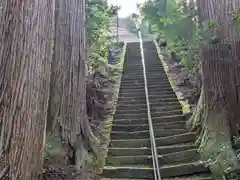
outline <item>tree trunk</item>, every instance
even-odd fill
[[[6,5],[6,0],[0,0],[0,19],[1,17],[1,16],[3,12]]]
[[[231,58],[231,54],[230,50],[226,55],[226,45],[214,45],[203,50],[201,56],[202,64],[203,82],[202,101],[196,109],[199,111],[194,113],[195,121],[200,117],[202,129],[200,140],[200,150],[203,160],[207,161],[212,171],[217,174],[221,175],[231,168],[236,168],[238,165],[236,157],[232,147],[231,140],[233,133],[237,133],[240,114],[239,115],[240,104],[238,97],[240,93],[238,85],[240,83],[239,79],[240,75],[240,69]]]
[[[232,136],[238,134],[240,114],[239,112],[240,106],[239,98],[240,92],[239,83],[240,85],[240,72],[238,56],[236,49],[240,49],[239,43],[236,43],[235,38],[237,38],[236,30],[233,23],[233,19],[230,19],[230,15],[234,13],[233,2],[228,0],[221,0],[221,2],[214,0],[200,0],[196,3],[201,7],[198,7],[204,20],[215,20],[218,26],[217,35],[221,40],[218,44],[208,46],[203,48],[200,54],[202,73],[202,80],[203,84],[201,96],[198,105],[189,121],[193,128],[201,123],[202,131],[200,137],[200,150],[202,157],[208,164],[213,172],[219,175],[223,174],[227,171],[238,166],[237,160],[233,150],[231,140]],[[226,44],[220,44],[226,41],[230,42]]]
[[[221,39],[223,41],[227,41],[227,42],[239,39],[239,37],[234,19],[234,15],[240,7],[240,0],[197,0],[198,10],[199,15],[200,15],[202,20],[204,20],[208,22],[213,21],[217,23],[217,28],[214,35]]]
[[[7,0],[6,7],[1,20],[0,39],[0,104],[1,129],[0,154],[9,165],[9,173],[7,174],[11,180],[37,180],[42,167],[46,122],[50,80],[51,54],[52,20],[53,4],[53,0],[21,0],[17,2],[14,0]]]
[[[88,150],[92,150],[96,155],[99,150],[99,142],[93,134],[88,119],[86,108],[86,70],[85,61],[87,60],[86,47],[86,33],[85,0],[60,0],[57,5],[59,9],[56,20],[55,54],[52,66],[51,100],[50,101],[49,115],[50,121],[53,120],[60,125],[60,135],[65,149],[69,159],[69,163],[75,165],[79,168],[84,165],[88,157]]]
[[[62,50],[61,48],[62,42],[61,41],[63,38],[60,33],[60,27],[59,20],[60,22],[59,16],[60,0],[55,1],[54,16],[53,43],[53,49],[51,69],[50,92],[49,105],[48,110],[47,131],[49,134],[53,133],[55,128],[56,128],[56,122],[58,121],[60,113],[60,106],[62,97],[63,85],[62,81],[63,79],[63,72],[62,68],[63,66],[62,62],[60,58]]]

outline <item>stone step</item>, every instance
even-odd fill
[[[172,136],[157,138],[155,138],[156,146],[163,146],[176,144],[180,143],[184,143],[191,142],[195,141],[196,135],[196,133],[192,132],[188,132],[190,133],[186,133]],[[110,145],[110,147],[118,147],[133,148],[150,147],[150,140],[149,138],[147,139],[129,139],[115,140],[111,140]]]
[[[167,88],[171,88],[170,84],[168,83],[170,82],[167,82],[163,84],[152,84],[148,85],[148,89],[156,88],[160,90],[160,89]],[[120,88],[120,90],[124,88],[125,89],[129,89],[133,90],[134,89],[139,89],[137,90],[141,89],[144,89],[144,85],[143,84],[139,85],[131,85],[133,86],[127,85],[122,85],[121,83]]]
[[[157,56],[154,58],[149,59],[145,61],[145,65],[154,65],[158,66],[156,65],[162,66],[162,64],[160,60],[159,61],[155,59],[159,57],[156,57],[159,55],[155,55]],[[142,60],[138,58],[137,57],[135,63],[136,61],[136,66],[138,66],[142,65]],[[129,61],[129,62],[124,65],[135,65],[133,63]]]
[[[162,90],[164,91],[158,90],[159,91],[155,90],[154,92],[151,88],[151,91],[148,91],[148,95],[150,96],[154,96],[167,95],[176,95],[176,93],[172,90],[164,90],[166,91]],[[142,92],[137,92],[133,93],[132,91],[132,93],[128,92],[125,93],[121,92],[119,94],[120,97],[137,97],[142,96],[140,97],[145,97],[146,94],[145,91],[140,91]]]
[[[197,175],[183,176],[175,178],[164,178],[161,180],[214,180],[209,173],[204,174],[200,173],[202,174]],[[115,178],[102,178],[102,180],[150,180],[150,179],[131,179]],[[151,180],[154,180],[152,178]]]
[[[161,61],[145,61],[145,66],[148,67],[152,67],[150,68],[155,67],[163,67],[163,64],[162,66]],[[135,64],[131,62],[130,62],[126,64],[124,64],[128,67],[134,67],[132,68],[137,67],[142,67],[142,64],[141,59],[138,63],[137,61],[136,64]]]
[[[149,167],[143,166],[138,167],[134,166],[135,167],[130,166],[126,166],[116,167],[106,166],[104,169],[103,173],[103,177],[114,178],[120,178],[139,179],[153,179],[154,177],[153,169]],[[162,178],[166,178],[180,176],[188,175],[192,175],[195,173],[201,173],[208,172],[208,169],[204,167],[203,163],[197,162],[190,162],[192,163],[188,163],[173,165],[168,165],[160,168],[160,173]]]
[[[170,87],[168,88],[149,88],[148,91],[149,95],[157,94],[164,93],[166,94],[173,93],[175,94],[175,91]]]
[[[147,64],[159,64],[160,66],[161,62],[158,56],[157,52],[148,52],[146,53],[145,54],[145,58],[150,59],[152,60]]]
[[[143,75],[143,68],[141,68],[135,69],[134,67],[130,68],[128,68],[124,67],[123,70],[122,74],[125,75],[132,76],[136,76]],[[149,74],[155,74],[166,75],[165,71],[163,67],[157,67],[155,68],[154,67],[146,69],[146,73]]]
[[[149,93],[148,95],[150,100],[153,99],[160,99],[167,98],[165,99],[169,98],[173,98],[177,97],[175,93],[174,92],[170,92],[167,94],[165,94],[160,92],[156,93],[158,92],[154,93]],[[140,95],[138,96],[120,96],[119,99],[131,99],[129,100],[134,99],[140,99],[138,100],[146,99],[146,96],[145,95],[141,96]]]
[[[125,61],[126,65],[127,64],[134,62],[139,63],[137,64],[141,63],[141,51],[142,50],[139,49],[135,50],[134,55],[132,51],[131,52],[127,52],[127,57]]]
[[[147,81],[148,85],[151,85],[156,83],[159,84],[164,83],[166,83],[164,82],[169,83],[169,79],[167,78],[162,78],[157,77],[153,78],[148,78]]]
[[[189,149],[191,150],[187,150],[173,153],[162,155],[158,155],[158,160],[160,165],[165,164],[163,165],[178,163],[183,163],[194,162],[200,159],[200,157],[197,151],[197,149]],[[107,166],[112,166],[131,165],[137,165],[139,164],[144,165],[148,165],[152,164],[152,157],[151,155],[131,156],[127,155],[129,156],[112,156],[108,157],[106,162]]]
[[[149,102],[152,109],[153,108],[162,107],[165,103],[167,107],[168,106],[178,105],[180,104],[177,98],[172,98],[174,99],[161,99],[156,102],[155,101]],[[130,104],[132,103],[127,104],[121,103],[118,102],[118,107],[116,108],[125,107],[135,109],[139,109],[137,108],[141,107],[145,108],[146,103],[138,103]]]
[[[127,101],[132,102],[132,101],[141,103],[142,101],[143,103],[146,102],[146,97],[145,95],[143,96],[137,96],[139,97],[133,96],[121,96],[118,98],[118,102],[123,102],[121,101],[125,102]],[[161,99],[159,100],[164,99],[178,98],[177,97],[175,93],[172,93],[168,94],[158,94],[160,95],[152,94],[154,95],[150,94],[149,95],[149,100],[151,101],[152,99],[156,100]]]
[[[149,130],[143,130],[128,132],[127,133],[125,128],[124,131],[112,131],[111,135],[111,139],[113,140],[122,139],[145,139],[150,137]],[[154,127],[154,136],[157,137],[162,137],[171,136],[179,134],[181,134],[189,132],[189,130],[185,129],[162,129],[164,128],[159,129]]]
[[[142,65],[138,63],[142,61],[141,60],[137,62],[135,60],[135,64],[136,63],[134,67],[134,60],[133,62],[129,62],[126,64],[124,64],[124,70],[123,68],[124,72],[126,68],[128,70],[133,69],[142,70]],[[145,64],[146,69],[162,69],[163,67],[162,65],[155,61],[156,62],[153,62]]]
[[[166,70],[161,70],[163,71],[158,71],[160,72],[153,73],[154,71],[153,72],[149,72],[147,75],[147,77],[151,77],[154,76],[152,77],[156,76],[155,77],[160,75],[168,77],[167,76],[167,75],[165,71]]]
[[[118,131],[127,132],[142,131],[149,130],[149,124],[133,124],[121,125],[113,124],[112,129],[112,131]],[[178,121],[180,122],[175,122],[159,123],[153,124],[153,128],[156,129],[168,130],[169,129],[185,129],[186,127],[186,122],[184,121]]]
[[[139,67],[139,68],[143,66],[142,63],[141,57],[139,60],[139,57],[134,58],[135,60],[130,61],[126,61],[124,65],[124,68],[128,68],[129,66],[129,68],[133,67],[131,68]],[[162,66],[161,61],[150,61],[152,62],[148,61],[150,62],[145,61],[145,66],[148,67],[152,68],[153,67],[157,67],[155,68],[159,67],[163,67],[163,64]]]
[[[124,104],[136,104],[134,105],[141,104],[146,104],[146,98],[144,99],[145,98],[140,99],[136,99],[130,98],[132,99],[128,98],[130,99],[126,98],[120,97],[118,99],[118,103],[119,105]]]
[[[176,97],[175,101],[171,101],[167,102],[165,101],[153,102],[155,103],[151,102],[150,103],[151,109],[154,108],[159,108],[165,105],[166,106],[175,106],[180,105],[180,104],[177,98]],[[120,109],[134,109],[132,110],[137,109],[135,110],[140,109],[144,109],[146,108],[146,104],[144,103],[140,103],[136,105],[135,103],[135,105],[131,104],[119,104],[118,102],[117,110]]]
[[[155,104],[163,102],[179,102],[176,96],[175,97],[173,96],[169,96],[168,98],[164,97],[165,98],[150,98],[152,99],[148,98],[152,101],[150,101],[151,104]],[[122,98],[120,99],[119,97],[118,104],[132,104],[136,105],[138,104],[142,104],[146,103],[146,100],[142,99],[131,100]]]
[[[127,82],[123,81],[122,83],[121,81],[121,87],[125,87],[134,86],[140,87],[143,86],[143,88],[145,84],[144,81],[140,82]],[[156,81],[155,80],[152,82],[148,81],[148,85],[159,85],[160,87],[168,85],[169,87],[170,85],[168,80]]]
[[[147,74],[147,81],[150,82],[158,82],[165,81],[169,81],[169,78],[165,75],[159,75],[159,74],[155,76],[151,76]]]
[[[133,94],[133,95],[137,93],[141,93],[139,94],[143,93],[145,96],[145,89],[131,89],[127,88],[129,89],[124,89],[120,87],[120,89],[119,93],[122,94]],[[170,92],[175,91],[169,86],[167,87],[163,87],[159,88],[159,87],[148,89],[148,91],[149,93],[163,91],[161,92],[165,92],[170,91]]]
[[[203,173],[205,174],[201,173],[196,173],[196,175],[184,176],[179,177],[175,178],[165,178],[162,180],[214,180],[210,173]]]
[[[169,106],[164,105],[155,107],[153,107],[151,108],[151,112],[167,111],[174,110],[178,110],[182,108],[180,104],[177,105]],[[139,113],[137,112],[147,113],[147,108],[141,108],[143,109],[139,108],[134,109],[126,108],[117,108],[115,115],[116,114],[120,114],[125,113],[123,114],[128,113],[126,114],[133,113]]]
[[[135,79],[139,78],[143,78],[144,77],[142,73],[140,74],[133,75],[131,74],[124,74],[123,72],[122,77],[122,79],[127,78]],[[157,73],[156,74],[152,73],[150,74],[148,74],[147,78],[153,78],[157,76],[162,75],[162,77],[166,77],[168,76],[164,73],[161,74]]]
[[[167,99],[172,98],[177,98],[176,94],[174,93],[170,93],[172,94],[160,94],[162,95],[158,94],[160,95],[154,94],[149,94],[149,100],[155,99],[154,100],[165,98]]]
[[[125,68],[124,67],[123,74],[131,74],[135,75],[143,73],[143,68],[141,67],[136,67],[136,68],[132,66],[133,67],[129,67]],[[146,71],[146,73],[150,74],[150,73],[154,74],[152,73],[157,74],[164,74],[165,72],[163,67],[149,67],[145,69]]]
[[[141,103],[133,104],[129,104],[119,103],[119,101],[116,109],[116,110],[121,109],[137,109],[135,110],[140,109],[146,109],[147,107],[146,103]]]
[[[150,104],[155,104],[153,105],[157,106],[157,104],[164,103],[178,102],[179,104],[179,100],[176,96],[172,98],[171,98],[157,99],[159,98],[153,99],[151,100]]]
[[[154,75],[152,74],[156,74],[157,75],[154,77],[160,76],[164,76],[162,77],[166,76],[166,74],[164,70],[162,69],[157,69],[153,70],[152,68],[152,70],[148,69],[146,69],[146,73],[147,77],[150,77]],[[136,70],[136,71],[133,69],[130,70],[122,72],[122,75],[124,76],[128,75],[127,76],[135,77],[136,76],[143,76],[143,72],[140,72],[140,70]]]
[[[166,111],[172,111],[181,110],[182,112],[182,106],[180,104],[172,106],[166,106],[165,104],[165,106],[161,104],[160,105],[154,106],[150,106],[151,108],[151,113],[154,113]]]
[[[150,83],[154,83],[154,82],[156,83],[168,81],[167,82],[170,80],[166,77],[156,76],[158,77],[155,77],[147,78],[147,82]],[[122,78],[121,81],[123,83],[132,83],[143,82],[144,84],[144,79],[142,78],[136,79],[130,78],[132,79],[128,78]]]
[[[131,67],[133,68],[127,68],[126,70],[126,67],[122,73],[125,77],[125,75],[130,76],[143,76],[143,70],[142,66],[141,68],[137,68]],[[149,76],[147,75],[154,76],[151,74],[155,74],[157,76],[161,75],[162,77],[166,76],[166,74],[163,67],[152,68],[150,67],[145,69],[146,71],[147,77]]]
[[[181,115],[164,116],[160,117],[152,117],[152,123],[162,123],[173,122],[186,121],[186,115],[181,114]],[[116,119],[112,122],[115,124],[145,124],[147,120],[149,119],[141,117],[143,118],[129,119]]]
[[[129,67],[129,69],[134,68],[138,69],[136,68],[142,69],[143,66],[139,62],[135,64],[131,62],[124,65],[126,66],[124,68],[128,69]],[[163,67],[160,63],[155,61],[156,62],[146,63],[145,66],[147,68],[163,68]]]
[[[151,116],[152,118],[165,116],[180,115],[183,113],[182,110],[183,109],[178,109],[176,110],[162,111],[156,111],[158,112],[154,111],[151,111]]]
[[[152,59],[150,61],[150,59],[146,61],[145,60],[145,65],[157,65],[155,66],[159,65],[157,66],[162,66],[162,64],[160,60],[156,60]],[[142,63],[141,59],[135,59],[138,61],[134,62],[137,63],[135,65],[137,66],[141,66],[142,64]],[[135,66],[133,65],[135,64],[129,61],[127,62],[126,60],[127,63],[124,65],[132,65]],[[159,55],[155,56],[158,58],[157,56]]]
[[[145,148],[108,148],[108,156],[134,156],[147,155],[151,155],[151,149],[149,148],[143,147]],[[183,151],[192,149],[196,148],[195,144],[191,143],[187,143],[185,144],[181,144],[165,146],[161,146],[157,147],[157,151],[160,155],[173,153]]]
[[[147,113],[142,113],[140,112],[136,113],[132,112],[134,113],[129,114],[131,113],[127,114],[116,114],[113,116],[117,119],[130,119],[143,118],[147,118]],[[155,117],[167,116],[176,115],[181,115],[182,113],[182,109],[178,109],[178,110],[165,111],[159,112],[151,112],[151,116],[154,118]]]
[[[143,66],[142,63],[141,58],[140,60],[137,56],[135,60],[135,61],[130,62],[126,62],[126,64],[124,64],[124,67],[127,68],[141,68]],[[160,62],[162,61],[148,61],[150,62],[145,61],[145,67],[151,68],[156,67],[154,68],[163,67],[163,66]]]
[[[151,93],[148,93],[148,96],[150,100],[152,99],[156,99],[171,98],[176,98],[174,97],[178,98],[177,97],[175,93],[176,92],[161,93],[161,91],[157,92]],[[136,93],[135,95],[127,94],[119,94],[119,96],[118,100],[126,99],[130,101],[133,99],[136,100],[146,100],[146,98],[145,94],[141,93]]]

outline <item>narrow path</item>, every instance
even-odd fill
[[[123,71],[117,109],[113,123],[111,138],[111,142],[108,151],[108,155],[105,168],[103,173],[103,177],[114,179],[154,179],[152,164],[151,149],[147,116],[146,98],[144,88],[144,80],[141,59],[140,47],[139,43],[130,43],[127,45],[126,56]],[[178,180],[210,180],[211,178],[208,171],[199,160],[200,159],[194,144],[196,137],[195,132],[189,132],[185,127],[186,118],[182,113],[181,106],[174,92],[169,83],[167,76],[159,59],[154,42],[145,42],[143,46],[144,50],[148,87],[152,119],[154,128],[155,138],[159,158],[161,177],[165,180],[171,180],[171,178]]]

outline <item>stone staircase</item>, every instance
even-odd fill
[[[129,32],[129,31],[126,27],[126,25],[123,19],[119,18],[119,22],[118,33],[120,43],[121,41],[126,43],[129,42],[139,42],[139,39],[136,35],[136,34]],[[113,36],[116,36],[117,34],[117,17],[115,16],[113,17],[112,18],[110,24],[110,30]]]
[[[117,107],[111,133],[111,141],[108,150],[108,155],[103,173],[103,179],[154,179],[154,175],[152,167],[152,162],[151,149],[147,112],[146,100],[144,86],[144,81],[140,49],[140,44],[136,42],[127,44],[126,57],[123,69],[122,77]],[[161,177],[165,180],[208,180],[212,179],[208,169],[199,161],[200,157],[194,144],[196,137],[195,132],[190,132],[185,128],[186,116],[182,114],[182,108],[173,90],[170,85],[166,74],[157,53],[154,42],[145,42],[143,45],[144,49],[146,69],[148,85],[150,106],[159,161]]]

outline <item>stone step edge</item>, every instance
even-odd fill
[[[196,145],[192,143],[187,143],[183,144],[172,145],[162,146],[158,146],[157,149],[161,149],[172,148],[184,147],[189,146],[194,147],[192,146],[196,147]],[[114,149],[121,150],[130,150],[128,149],[135,150],[140,150],[138,149],[145,150],[151,150],[151,149],[146,147],[142,148],[128,148],[114,147],[110,147],[107,149],[112,150],[112,149],[116,150]]]
[[[116,136],[115,137],[116,139],[118,135],[121,136],[123,134],[133,135],[133,136],[139,134],[144,133],[148,134],[147,133],[149,134],[149,130],[143,130],[139,131],[134,131],[130,132],[120,131],[112,131],[111,134],[112,135]],[[186,133],[190,131],[187,129],[179,129],[173,128],[175,129],[169,128],[167,129],[163,128],[161,129],[154,129],[154,133],[161,132],[162,130],[162,132],[166,131],[164,132],[168,131],[168,132],[172,131],[173,133],[177,133],[181,134],[182,133]],[[164,137],[166,137],[165,135]]]
[[[124,125],[114,124],[114,120],[113,123],[112,128],[113,126],[118,127],[124,127],[122,128],[127,127],[147,127],[145,126],[149,127],[149,124],[132,124]],[[186,121],[178,121],[174,122],[171,122],[167,123],[169,122],[159,123],[154,123],[153,126],[159,126],[163,125],[161,126],[168,125],[173,125],[186,124]],[[164,129],[164,128],[162,129],[163,131]],[[159,129],[161,130],[161,128]],[[133,131],[132,133],[134,133]]]
[[[125,169],[141,170],[153,170],[153,168],[148,166],[132,166],[128,165],[130,166],[105,166],[104,169],[109,170]],[[159,169],[164,169],[176,167],[177,168],[181,167],[183,165],[196,165],[196,166],[200,165],[204,165],[205,164],[201,161],[194,161],[196,162],[187,163],[171,164],[164,166],[163,166]]]
[[[172,156],[183,153],[194,152],[198,153],[198,149],[197,148],[194,148],[190,149],[177,152],[162,154],[164,155],[158,155],[159,158],[163,157]],[[133,155],[127,156],[128,155],[124,156],[108,156],[108,158],[130,158],[134,157],[139,158],[137,157],[142,158],[146,158],[151,159],[152,157],[152,155]]]
[[[182,118],[187,119],[188,114],[183,114],[179,115],[175,115],[165,116],[157,117],[157,118],[160,122],[161,119],[165,119],[178,118]],[[131,120],[123,118],[119,119],[114,119],[113,122],[116,121],[133,121],[137,120],[135,121],[140,120],[147,120],[147,118],[139,119],[140,118],[135,119],[131,119]],[[152,119],[157,119],[153,117]]]
[[[147,109],[145,108],[141,108],[129,110],[130,109],[124,109],[118,108],[116,112],[119,113],[133,112],[137,111],[138,112],[143,111],[147,111]],[[175,105],[177,104],[173,105],[174,106],[168,106],[164,105],[166,106],[155,107],[159,109],[159,111],[163,111],[169,108],[169,109],[172,108],[180,108],[181,110],[181,108],[180,104]]]
[[[179,112],[183,110],[180,108],[176,110],[167,110],[160,112],[151,112],[152,116],[158,114],[160,115],[166,113]],[[138,112],[140,113],[135,112],[133,113],[124,113],[124,117],[125,116],[131,115],[129,116],[134,115],[144,115],[147,113],[143,112]],[[115,115],[119,116],[122,114],[117,114]]]
[[[185,163],[163,166],[160,169],[161,177],[164,178],[176,178],[180,176],[193,175],[197,173],[205,173],[209,172],[209,169],[205,167],[203,163],[198,161],[194,161],[196,162],[189,163]],[[136,167],[130,166],[118,166],[120,167],[114,166],[105,166],[103,173],[103,175],[105,175],[112,178],[118,177],[125,178],[150,178],[150,179],[154,177],[152,173],[153,173],[153,168],[151,168],[147,166]],[[124,172],[128,173],[122,176],[122,173],[126,173]]]
[[[156,138],[154,139],[157,140],[164,139],[180,137],[189,135],[193,135],[196,136],[196,132],[189,132],[187,133],[183,133],[176,135],[169,136]],[[132,141],[148,141],[149,140],[150,142],[150,138],[146,139],[145,137],[144,139],[142,138],[140,139],[124,139],[114,140],[110,140],[113,142],[117,142]]]

